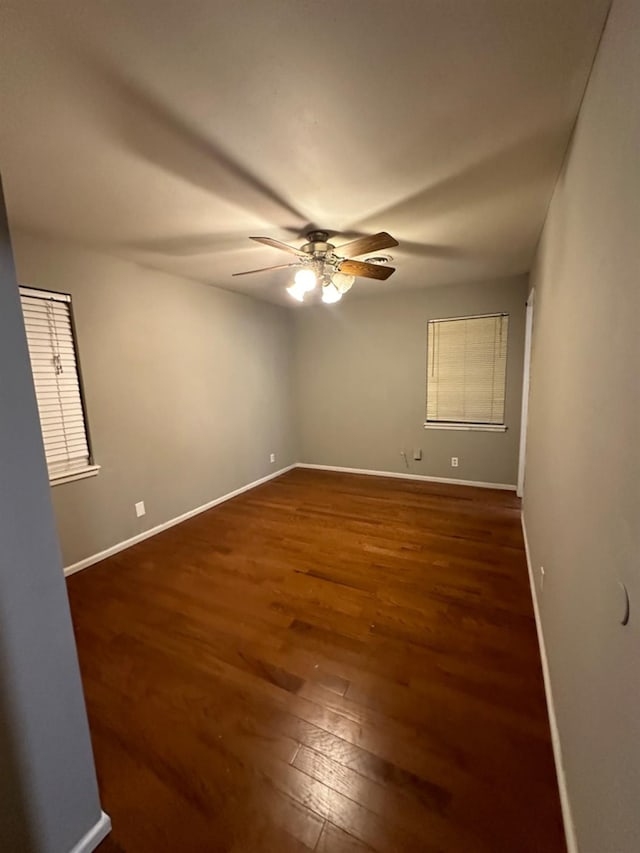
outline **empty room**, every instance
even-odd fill
[[[640,848],[640,392],[640,3],[636,0],[326,0],[7,1],[0,8],[0,852],[5,853],[637,853]]]

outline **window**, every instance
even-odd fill
[[[99,470],[92,462],[80,381],[71,310],[71,296],[28,288],[20,288],[21,301],[50,482],[55,484],[94,474]]]
[[[427,341],[427,409],[425,427],[505,431],[504,414],[508,327],[508,314],[490,315],[428,321]]]

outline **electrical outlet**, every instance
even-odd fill
[[[421,461],[422,457],[422,450],[418,448],[417,448],[413,450],[413,457],[414,461]]]
[[[144,501],[139,502],[135,503],[135,508],[136,516],[139,518],[145,515],[146,511]]]
[[[544,586],[545,572],[544,566],[540,565],[540,589],[542,590]]]
[[[275,453],[271,453],[270,456],[270,461],[271,463],[275,463],[276,459],[276,455]]]
[[[457,457],[451,457],[451,467],[458,467],[459,463],[459,458]]]

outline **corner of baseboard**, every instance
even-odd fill
[[[68,853],[92,853],[110,832],[112,827],[110,817],[102,810],[100,818],[72,849]]]
[[[280,476],[297,467],[297,463],[293,463],[285,467],[240,487],[229,493],[225,494],[189,511],[140,533],[129,539],[120,542],[98,553],[94,554],[68,566],[64,567],[64,576],[68,577],[82,570],[122,551],[161,532],[239,495]]]
[[[543,675],[544,685],[554,759],[562,813],[566,844],[568,853],[579,853],[575,828],[572,813],[563,760],[561,744],[554,703],[549,666],[538,601],[537,592],[524,515],[524,511],[521,511],[521,521],[530,586]]]

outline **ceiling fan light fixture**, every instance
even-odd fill
[[[240,276],[294,267],[294,280],[286,290],[293,299],[303,303],[305,294],[316,288],[320,289],[322,301],[328,304],[338,302],[344,294],[350,290],[357,278],[385,281],[397,270],[389,264],[393,257],[374,253],[400,244],[388,233],[383,231],[372,235],[362,235],[348,242],[336,246],[329,241],[329,232],[311,230],[306,233],[307,242],[300,248],[269,237],[250,237],[252,241],[295,255],[297,261],[284,264],[279,264],[232,274]],[[356,259],[360,256],[365,256],[365,261]]]
[[[316,285],[316,276],[312,269],[304,268],[297,271],[294,277],[295,285],[302,289],[303,292],[307,292],[313,290]]]
[[[304,297],[307,290],[304,286],[294,282],[295,283],[286,288],[287,291],[291,297],[300,302],[304,302]]]
[[[322,293],[322,301],[327,304],[331,304],[339,301],[342,297],[342,293],[338,289],[335,284],[330,283],[323,286]]]
[[[342,294],[346,293],[352,286],[355,280],[354,276],[339,272],[336,272],[331,275],[331,281],[338,291]]]

